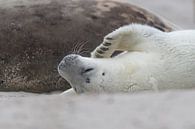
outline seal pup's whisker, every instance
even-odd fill
[[[81,46],[82,46],[82,42],[78,42],[77,46],[75,50],[75,54],[76,54],[80,53],[78,52]]]
[[[85,53],[87,54],[91,52],[89,50],[85,50],[83,49],[79,54],[81,55]]]
[[[82,42],[79,42],[75,43],[75,44],[72,50],[72,54],[77,54],[78,52],[78,50],[82,44]]]
[[[78,43],[74,43],[74,44],[71,50],[71,53],[75,53],[75,49],[76,49]]]
[[[81,54],[82,50],[84,50],[84,47],[87,43],[87,41],[83,42],[81,42],[81,44],[79,48],[78,49],[77,53],[80,54]]]

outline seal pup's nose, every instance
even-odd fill
[[[63,61],[68,62],[70,62],[74,60],[80,56],[75,54],[71,54],[66,56],[63,58]]]
[[[69,66],[75,64],[75,60],[80,56],[75,54],[71,54],[66,56],[62,59],[62,60],[58,66],[58,68],[59,70],[65,68],[67,66]]]

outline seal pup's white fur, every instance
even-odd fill
[[[58,70],[61,76],[65,78],[71,85],[77,93],[90,92],[130,92],[146,90],[178,89],[185,88],[191,88],[195,87],[195,30],[188,30],[169,32],[163,32],[150,26],[137,24],[132,24],[120,28],[105,36],[103,43],[95,49],[92,53],[92,58],[84,57],[77,55],[72,54],[65,57],[64,58],[59,65]],[[109,57],[117,50],[126,51],[115,57],[111,58]]]

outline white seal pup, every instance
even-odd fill
[[[195,30],[186,30],[170,32],[163,32],[155,28],[145,25],[133,24],[122,27],[105,36],[103,43],[94,50],[91,54],[91,58],[73,54],[65,56],[63,60],[60,63],[58,67],[59,74],[68,81],[77,93],[90,92],[100,93],[101,92],[130,92],[146,90],[180,89],[183,88],[191,88],[195,87]],[[125,51],[111,59],[111,56],[115,50]]]

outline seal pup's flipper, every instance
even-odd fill
[[[143,42],[148,42],[152,39],[149,38],[152,36],[158,35],[156,34],[161,33],[163,32],[153,27],[147,25],[135,24],[131,24],[119,28],[105,36],[103,42],[91,53],[91,57],[94,58],[110,58],[115,51],[142,51],[143,48],[136,47]]]
[[[76,95],[76,93],[73,88],[71,88],[61,93],[60,95]]]
[[[105,36],[103,42],[97,47],[96,48],[91,54],[91,57],[94,58],[110,58],[113,53],[116,49],[117,47],[118,41],[116,40],[111,36]]]

